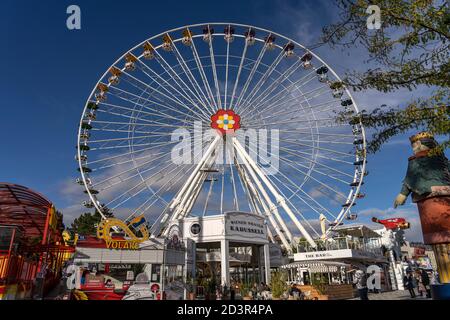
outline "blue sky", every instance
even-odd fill
[[[336,11],[329,1],[126,1],[39,1],[3,0],[0,4],[0,28],[2,72],[0,79],[0,132],[2,139],[2,150],[0,160],[0,180],[24,185],[39,191],[47,196],[65,213],[67,222],[84,211],[80,204],[83,197],[82,190],[72,182],[77,178],[76,163],[74,159],[78,121],[87,97],[100,76],[120,55],[144,39],[168,29],[188,24],[207,22],[233,22],[253,25],[276,31],[306,45],[314,43],[324,25],[336,19]],[[399,210],[392,210],[392,202],[400,188],[411,151],[406,136],[396,138],[375,155],[370,155],[368,169],[370,173],[366,180],[364,192],[368,195],[354,208],[361,212],[361,221],[366,222],[373,214],[379,217],[394,216],[407,216],[413,224],[413,229],[407,233],[411,240],[421,240],[417,209],[410,202]],[[374,92],[357,93],[355,97],[359,105],[369,109],[384,104],[391,106],[401,105],[413,98],[429,92],[429,88],[420,88],[415,92],[402,91],[387,95]],[[341,75],[348,69],[360,68],[364,59],[362,51],[357,48],[344,52],[321,46],[316,52]],[[66,28],[66,8],[72,4],[80,5],[82,13],[82,30],[70,31]]]

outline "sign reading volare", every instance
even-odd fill
[[[240,213],[229,213],[227,215],[226,226],[227,230],[227,234],[231,234],[238,235],[245,237],[266,237],[266,228],[263,218],[252,214]]]

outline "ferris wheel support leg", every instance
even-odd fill
[[[207,163],[216,149],[219,142],[222,138],[218,133],[208,148],[191,174],[175,197],[167,208],[168,213],[162,218],[163,223],[159,225],[157,230],[155,229],[154,231],[159,234],[164,228],[167,224],[177,219],[181,210],[182,210],[183,200],[185,201],[189,195],[192,191],[193,186],[197,185],[197,183],[201,177],[203,173],[201,171],[202,167]],[[167,230],[164,230],[163,235],[165,235]]]
[[[186,190],[187,189],[191,186],[191,183],[199,172],[202,167],[207,160],[211,155],[212,154],[221,138],[218,134],[208,148],[196,167],[187,180],[177,195],[173,200],[172,203],[169,208],[172,210],[178,205]]]
[[[269,215],[266,213],[270,213],[269,207],[266,204],[261,198],[256,188],[249,177],[241,167],[237,165],[237,169],[244,183],[244,186],[247,191],[249,197],[253,206],[257,212],[261,215]],[[276,231],[281,228],[276,225],[276,221],[269,219],[269,223]],[[267,228],[269,237],[275,243],[275,239],[270,228]],[[290,238],[290,240],[292,244],[294,239]],[[289,231],[288,237],[292,236]]]
[[[236,148],[241,155],[244,159],[249,164],[264,183],[275,197],[278,203],[286,212],[294,223],[301,233],[312,247],[316,249],[316,244],[313,239],[307,231],[299,221],[295,215],[286,203],[286,201],[277,191],[272,185],[266,176],[258,166],[245,151],[245,150],[242,146],[237,139],[234,139],[234,144]]]
[[[200,193],[205,180],[208,174],[199,170],[185,194],[182,198],[177,208],[176,207],[176,212],[173,216],[175,220],[184,217],[189,213],[193,206]],[[202,167],[209,169],[213,166],[217,158],[218,154],[217,152],[214,153],[216,146],[210,154],[209,152],[209,156],[203,163]]]
[[[250,195],[249,196],[251,199],[252,204],[258,214],[263,215],[261,216],[267,215],[267,217],[270,211],[268,207],[260,197],[256,189],[253,185],[251,181],[249,181],[248,177],[245,177],[247,180],[245,184],[245,188],[246,188]],[[276,230],[280,229],[279,226],[273,225],[277,223],[276,222],[275,220],[269,218],[269,224]],[[275,242],[275,239],[269,227],[267,228],[268,232],[269,238],[273,242]],[[290,239],[292,244],[292,239]],[[261,207],[262,209],[259,208]]]
[[[292,242],[293,244],[294,240],[292,234],[282,218],[281,217],[278,211],[277,207],[270,199],[262,185],[260,184],[257,173],[255,172],[250,164],[247,160],[242,154],[241,157],[246,164],[247,162],[247,166],[248,170],[252,176],[253,179],[258,185],[262,191],[262,195],[263,195],[267,202],[268,208],[266,207],[267,212],[272,212],[274,213],[276,218],[281,226],[281,228],[286,234],[291,244]],[[252,183],[250,179],[248,179],[250,184],[256,192],[256,189]],[[244,152],[244,156],[248,154],[244,150],[240,150]],[[262,203],[264,202],[259,202]]]
[[[271,201],[269,196],[262,185],[253,169],[243,156],[241,150],[237,149],[236,150],[243,160],[246,167],[251,176],[256,184],[256,186],[260,191],[268,205],[263,207],[268,210],[266,212],[268,218],[270,222],[277,232],[282,242],[286,249],[290,252],[292,251],[292,247],[285,237],[284,233],[285,232],[289,235],[291,235],[286,225],[284,232],[281,230],[272,214],[279,216],[277,208]],[[247,181],[250,182],[252,181]]]

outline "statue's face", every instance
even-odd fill
[[[417,141],[413,143],[412,144],[412,148],[414,153],[417,154],[419,152],[429,150],[429,148],[421,143],[421,141]]]

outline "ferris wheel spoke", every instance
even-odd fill
[[[204,86],[207,92],[212,106],[216,106],[218,104],[215,100],[214,95],[212,91],[211,86],[206,75],[204,68],[197,50],[195,43],[193,39],[191,48],[193,56],[197,66],[197,69],[199,73],[202,80]]]
[[[180,106],[181,104],[184,108],[188,107],[174,95],[173,94],[174,92],[178,94],[178,96],[182,97],[188,101],[194,106],[198,109],[197,103],[195,103],[192,99],[180,85],[178,82],[176,82],[172,75],[168,74],[171,78],[178,86],[183,92],[181,92],[160,75],[152,69],[145,63],[140,60],[139,59],[140,64],[139,65],[147,70],[151,72],[157,77],[159,81],[161,81],[173,90],[173,92],[170,91],[164,86],[161,87],[166,91],[168,95],[173,95],[175,100],[179,100]],[[151,79],[154,79],[148,73],[141,68],[139,68],[141,71]],[[167,73],[167,70],[165,69],[165,73]]]
[[[299,155],[294,155],[297,157],[308,160],[308,162],[313,164],[315,165],[319,165],[335,172],[341,175],[346,176],[352,178],[353,178],[353,175],[349,174],[339,170],[326,165],[320,162],[315,161],[310,158]]]
[[[191,126],[182,126],[172,125],[168,123],[158,121],[154,120],[150,120],[145,118],[139,118],[121,113],[102,110],[98,110],[99,113],[103,113],[133,120],[132,124],[137,125],[147,125],[150,123],[154,123],[156,127],[166,127],[164,126],[173,127],[182,127],[186,128]],[[101,123],[101,122],[94,120],[91,122],[96,123]],[[146,123],[144,124],[140,122],[137,122],[137,120],[144,122]],[[169,118],[171,117],[166,117],[163,119]],[[186,122],[187,125],[190,122]],[[113,123],[115,122],[110,122]]]
[[[167,105],[158,103],[154,101],[138,96],[126,90],[120,89],[116,87],[112,87],[116,90],[120,92],[117,94],[111,92],[111,94],[120,99],[131,103],[137,105],[141,105],[139,106],[145,107],[145,106],[137,102],[138,101],[143,101],[160,106],[164,108],[169,108]],[[124,95],[135,97],[136,101],[126,98]],[[200,116],[205,120],[209,120],[206,116],[198,115]],[[191,112],[193,111],[187,106],[184,107]]]
[[[352,134],[347,134],[333,133],[319,132],[311,133],[311,130],[309,130],[305,129],[305,131],[299,130],[288,130],[280,129],[279,132],[284,132],[290,134],[299,134],[323,136],[334,136],[342,138],[352,138],[356,137]]]
[[[158,158],[162,158],[167,152],[163,151],[155,153],[154,153],[132,158],[133,159],[124,160],[116,162],[112,162],[101,166],[99,167],[94,167],[92,168],[92,172],[97,172],[101,170],[110,169],[114,169],[114,167],[122,166],[123,164],[134,163],[138,160],[149,159],[147,158],[162,156]],[[151,164],[153,162],[149,160],[147,164]],[[149,149],[151,148],[146,148]]]
[[[311,126],[307,127],[299,127],[291,128],[287,131],[294,132],[292,131],[297,131],[301,132],[305,130],[318,129],[324,129],[339,128],[345,126],[345,124],[337,123],[331,123],[327,125],[321,125],[315,124],[312,128]],[[284,132],[287,130],[278,128],[273,128],[268,125],[263,124],[256,126],[256,125],[251,128],[260,129],[265,128],[278,130],[280,132]],[[249,127],[244,124],[243,123],[242,128],[247,129],[245,128]]]
[[[230,47],[230,42],[227,41],[226,59],[225,78],[224,98],[224,109],[227,109],[227,105],[228,89],[228,83],[229,65],[229,61],[230,53],[229,55]]]
[[[159,63],[163,69],[165,69],[166,73],[171,76],[172,79],[185,94],[196,99],[196,100],[205,108],[203,109],[198,106],[197,103],[193,103],[193,105],[204,117],[208,118],[208,114],[206,114],[204,109],[208,108],[207,107],[204,103],[199,97],[195,95],[189,87],[173,69],[166,61],[156,49],[155,53],[156,52],[158,56],[156,59]],[[190,93],[191,95],[187,94],[185,87]],[[182,83],[184,86],[184,89],[181,85]]]
[[[259,167],[251,158],[245,151],[245,150],[236,138],[233,139],[235,148],[239,155],[242,160],[247,163],[247,167],[250,173],[255,181],[259,179],[255,176],[255,172],[264,183],[276,199],[278,204],[283,208],[290,218],[294,223],[297,228],[308,241],[312,246],[316,246],[312,238],[301,223],[299,221],[297,217],[290,207],[287,204],[286,197],[279,194],[281,192],[277,192],[278,186],[273,185],[269,176],[265,175]],[[292,237],[283,220],[279,215],[275,206],[275,214],[279,220],[280,224],[285,228],[289,235],[289,238],[293,238]],[[270,204],[270,200],[266,193],[265,197]],[[302,214],[297,211],[300,216],[305,220]],[[262,192],[265,193],[264,189],[261,189]],[[275,175],[272,177],[278,179]],[[295,206],[293,210],[296,210]]]
[[[343,156],[344,157],[353,158],[356,156],[353,154],[347,153],[340,151],[332,149],[322,147],[314,146],[309,145],[294,141],[286,139],[286,141],[292,144],[308,148],[310,148],[321,151],[325,151],[331,153]],[[326,157],[326,159],[328,159],[332,160],[333,158]],[[353,164],[353,162],[348,162],[348,164]],[[284,138],[283,141],[285,141]]]
[[[267,49],[267,43],[264,43],[263,48],[258,56],[257,60],[255,61],[253,66],[247,79],[241,91],[236,104],[237,105],[236,110],[237,112],[239,109],[241,101],[247,90],[259,65],[261,62]]]
[[[323,183],[307,173],[295,167],[292,168],[299,172],[306,177],[308,177],[323,185],[324,186],[338,194],[345,197],[342,193],[334,189]],[[291,161],[293,161],[285,157],[279,155],[275,155],[271,152],[267,152],[271,155],[274,156],[278,156],[280,160]],[[287,148],[279,147],[280,150],[285,149],[290,152],[295,151],[300,153],[302,153],[297,150],[292,150]],[[313,168],[306,167],[309,171],[318,171],[312,167]],[[331,179],[332,177],[326,174],[323,175],[329,176]],[[252,149],[250,145],[249,144],[249,149]],[[297,153],[295,156],[300,157]],[[324,158],[329,159],[328,157],[324,157]],[[284,173],[280,172],[278,173],[282,174]],[[348,184],[348,181],[344,183]],[[320,157],[322,156],[318,155],[316,155]],[[252,150],[255,151],[255,149]],[[264,160],[268,161],[265,159],[264,159]]]
[[[300,188],[298,188],[296,184],[291,181],[287,176],[281,173],[282,176],[287,179],[290,185],[297,188],[297,191],[292,190],[286,183],[281,181],[280,179],[275,176],[267,176],[267,178],[270,182],[282,196],[288,203],[292,209],[293,207],[295,212],[295,213],[301,217],[307,224],[314,233],[316,233],[314,229],[303,214],[293,205],[290,199],[294,196],[304,203],[311,209],[315,212],[319,214],[318,210],[310,205],[301,197],[297,194],[298,192],[299,191],[304,193],[304,191]],[[276,180],[292,193],[292,197],[287,197],[280,189],[277,184],[273,182],[274,178]],[[279,205],[276,206],[279,207]]]
[[[198,102],[206,109],[207,107],[204,103],[199,96],[197,96],[180,76],[171,66],[157,50],[154,51],[157,53],[156,61],[158,61],[161,67],[165,70],[168,75],[170,75],[174,82],[187,94],[186,90],[185,89],[189,92],[191,97],[196,98],[194,99]],[[200,109],[198,109],[202,111],[204,110]],[[180,85],[183,84],[183,86]]]
[[[138,210],[143,212],[143,213],[147,212],[150,208],[154,206],[155,203],[159,200],[161,200],[166,208],[170,204],[160,196],[157,194],[164,188],[159,188],[161,189],[157,191],[150,197],[140,206],[139,206]],[[175,182],[175,184],[179,182],[183,177],[183,175],[179,174],[180,175],[176,175],[177,179]],[[164,215],[164,209],[161,214],[154,220],[157,221]],[[144,207],[147,203],[151,201],[152,199],[153,201],[142,210],[142,207]],[[182,169],[181,171],[178,171],[181,173]]]
[[[177,105],[187,109],[191,112],[191,109],[187,108],[186,104],[182,102],[174,95],[170,96],[151,86],[127,73],[127,72],[123,71],[124,74],[133,79],[137,82],[141,84],[146,88],[151,90],[159,94],[165,98],[171,101]],[[159,105],[177,113],[184,114],[177,109],[170,106],[166,104],[158,104],[148,99],[145,100],[148,101],[148,102]],[[151,108],[145,107],[146,108],[150,110],[152,110]],[[162,102],[161,98],[159,100]]]
[[[298,188],[296,184],[288,177],[284,174],[280,174],[288,181],[288,185],[289,185],[297,189],[298,190],[294,190],[290,188],[286,185],[286,182],[283,182],[279,179],[275,177],[274,178],[285,186],[292,193],[290,197],[286,197],[283,193],[283,195],[287,200],[291,201],[291,200],[294,196],[304,203],[305,204],[313,211],[318,214],[320,214],[322,210],[335,218],[335,216],[327,209],[310,196],[310,195],[301,188]],[[308,203],[303,197],[298,194],[300,192],[303,194],[319,207],[321,209],[320,212],[317,208]],[[296,211],[303,216],[301,217],[305,218],[303,214],[300,213],[300,211]],[[278,192],[282,193],[280,190]]]
[[[90,151],[109,150],[114,150],[123,148],[127,148],[131,147],[128,145],[121,144],[117,145],[109,146],[106,145],[98,147],[90,148]],[[173,142],[157,143],[157,142],[137,143],[133,144],[133,147],[152,146],[156,147],[165,146],[176,143],[179,143],[179,141],[175,141]],[[133,138],[128,139],[133,141]]]
[[[316,166],[310,167],[303,165],[300,163],[296,162],[296,164],[300,166],[327,177],[340,182],[344,184],[344,185],[348,185],[349,183],[350,182],[341,179],[332,175],[325,173],[317,169],[316,170]],[[350,177],[353,181],[353,175],[350,175],[336,169],[330,169],[334,172],[338,173],[338,174]],[[289,155],[303,159],[309,159],[304,157],[303,157],[292,152],[288,151],[286,151]],[[331,167],[322,164],[322,163],[311,160],[312,161],[309,161],[315,165],[319,165],[328,169]],[[287,159],[285,156],[283,159]]]
[[[313,167],[308,167],[298,163],[295,163],[303,167],[304,167],[310,171],[318,172],[319,173],[328,177],[336,180],[348,185],[349,184],[348,182],[329,175],[318,170]],[[279,147],[280,150],[283,149],[287,150],[287,153],[300,158],[306,159],[310,162],[314,162],[313,160],[301,156],[287,148]],[[320,182],[317,180],[306,172],[299,170],[297,167],[291,166],[294,169],[298,171],[302,174],[315,180],[318,182]],[[284,160],[287,162],[291,162],[293,161],[285,157],[278,155],[280,159],[280,160]],[[331,189],[334,191],[338,194],[344,196],[343,194],[336,190]],[[277,156],[276,155],[271,152],[268,151],[269,154],[273,156]],[[253,149],[249,143],[249,149],[256,151],[254,148]],[[281,171],[277,172],[282,175],[284,175]],[[261,159],[265,160],[267,163],[267,159],[263,158]],[[297,150],[293,150],[298,152],[300,152]],[[353,178],[354,177],[350,175],[350,177],[352,177]]]
[[[98,182],[93,184],[93,188],[104,184],[114,179],[120,178],[123,175],[130,172],[134,171],[138,168],[142,167],[155,161],[163,158],[168,155],[166,153],[162,153],[162,155],[145,162],[135,167],[128,169],[122,171],[109,177]],[[118,183],[114,184],[110,184],[109,187],[102,189],[105,190],[117,184]],[[121,179],[120,183],[127,181],[122,179]]]
[[[339,196],[344,198],[345,200],[346,196],[343,193],[333,188],[312,176],[313,175],[308,175],[308,174],[297,167],[292,165],[288,164],[290,160],[284,157],[283,158],[289,166],[303,175],[308,178],[313,180],[326,188],[331,191],[335,193]]]
[[[246,40],[244,47],[241,57],[239,66],[235,81],[233,87],[233,89],[230,102],[229,109],[233,109],[233,103],[236,96],[236,90],[239,83],[240,78],[243,66],[244,60],[245,60],[248,46],[248,44]]]
[[[270,114],[274,108],[280,107],[284,107],[288,103],[292,101],[296,104],[302,106],[304,104],[308,104],[310,109],[310,101],[320,96],[329,89],[325,85],[316,88],[310,91],[305,93],[300,91],[300,87],[296,87],[295,90],[299,91],[299,95],[294,95],[294,92],[288,92],[286,89],[287,94],[277,100],[273,100],[273,102],[260,105],[258,107],[260,113]]]
[[[217,70],[215,60],[213,45],[212,43],[213,37],[211,37],[213,36],[209,37],[209,49],[211,62],[212,66],[212,70],[214,81],[216,92],[217,101],[217,105],[216,108],[221,109],[222,109],[221,96],[218,79],[217,74]]]
[[[298,102],[294,101],[294,103],[290,104],[285,104],[284,109],[277,112],[270,112],[269,115],[270,116],[259,118],[260,121],[269,120],[275,118],[279,118],[284,115],[288,115],[294,113],[303,115],[308,111],[312,111],[316,114],[324,113],[329,111],[336,107],[335,103],[337,101],[333,100],[325,103],[320,103],[311,106],[298,108]],[[321,107],[326,107],[323,109],[319,108]],[[296,100],[296,98],[291,99]]]
[[[168,134],[151,135],[135,136],[130,136],[117,138],[103,139],[93,140],[89,140],[89,144],[102,143],[107,142],[122,141],[137,140],[144,139],[157,136],[163,137],[166,136],[171,136],[171,133],[166,133]],[[168,142],[162,142],[159,144],[163,145],[167,143]]]
[[[294,82],[290,84],[286,87],[283,86],[283,90],[279,90],[277,94],[271,95],[266,95],[269,97],[268,99],[264,98],[254,107],[262,111],[267,112],[267,108],[281,101],[283,101],[291,95],[293,90],[299,91],[299,89],[307,85],[311,81],[316,78],[313,74],[314,70],[305,76]],[[246,114],[244,112],[243,116]]]
[[[188,170],[185,170],[185,174],[191,172],[194,165],[188,165],[184,166],[180,166],[180,170],[173,176],[178,178],[175,182],[175,184],[179,182],[183,178],[186,176],[179,174],[183,171],[184,167],[188,167]],[[161,190],[165,188],[167,184],[171,184],[174,178],[173,178],[168,181],[157,191],[142,205],[138,208],[140,208],[148,202],[155,197],[161,198],[161,197],[157,195]],[[144,212],[148,210],[157,200],[156,198],[145,210],[144,208]],[[200,151],[194,156],[199,156],[202,152],[200,147]],[[157,221],[162,215],[164,213],[161,213],[160,217],[158,217]],[[168,205],[169,205],[165,200],[163,201]],[[169,174],[171,173],[166,173]],[[170,185],[169,188],[171,187]]]
[[[198,120],[198,118],[195,118],[191,115],[186,113],[178,112],[181,114],[185,117],[185,120],[183,121],[183,119],[170,115],[169,114],[157,111],[157,113],[155,113],[147,111],[139,110],[139,114],[167,118],[177,121],[186,122],[186,118],[187,118],[191,120]],[[133,113],[134,112],[138,112],[134,109],[133,109],[126,107],[120,105],[107,103],[103,102],[102,105],[109,107],[112,109],[118,109]],[[156,110],[152,109],[151,109],[141,104],[135,104],[147,110],[154,111]],[[101,109],[97,111],[101,112]]]
[[[116,162],[113,162],[106,165],[104,165],[97,167],[92,167],[92,171],[94,172],[106,169],[112,168],[116,166],[120,166],[126,164],[135,162],[137,160],[141,160],[146,159],[164,154],[164,152],[160,152],[158,153],[150,154],[143,156],[136,157],[132,159],[124,160]],[[138,153],[135,151],[131,153],[126,154]],[[147,148],[147,150],[149,149],[151,148]],[[88,163],[91,164],[93,163]]]
[[[168,154],[165,151],[161,153],[164,155],[156,157],[151,160],[135,166],[130,169],[125,170],[108,178],[103,180],[100,182],[93,185],[95,187],[99,185],[105,184],[107,182],[120,177],[122,175],[132,171],[137,171],[137,169],[141,168],[154,162],[155,161],[159,160]],[[165,161],[158,161],[158,163],[153,166],[128,177],[118,182],[110,184],[99,191],[104,191],[109,189],[117,185],[128,181],[149,171],[160,167],[160,163]],[[161,174],[168,166],[172,165],[172,161],[168,161],[169,164],[157,172],[153,175]]]
[[[112,183],[100,189],[99,188],[100,193],[108,190],[120,184],[125,183],[129,181],[142,175],[142,174],[160,167],[159,164],[157,164],[153,166],[142,171],[139,171],[136,173],[126,177],[127,178],[120,179],[120,181]],[[147,162],[134,168],[131,170],[127,171],[123,171],[119,176],[132,171],[136,171],[137,168],[140,168],[152,162]],[[106,180],[110,182],[111,179]],[[159,157],[162,158],[164,157]]]
[[[144,119],[139,119],[147,123],[134,123],[135,126],[144,126],[157,127],[161,127],[178,128],[176,129],[183,128],[192,128],[192,125],[187,126],[173,125],[158,122]],[[128,125],[131,123],[121,122],[104,121],[96,120],[92,120],[92,123],[106,124],[111,125]],[[132,117],[128,117],[126,118],[131,118],[132,120]]]
[[[333,118],[324,118],[320,119],[303,119],[285,120],[277,121],[269,123],[265,123],[264,126],[269,126],[285,124],[304,122],[312,123],[319,122],[319,124],[322,120],[324,123],[334,123],[336,120]],[[261,125],[245,125],[246,128],[257,128],[261,127]]]
[[[251,103],[256,94],[260,91],[263,86],[267,81],[275,69],[283,59],[284,55],[283,51],[281,51],[277,57],[268,68],[264,74],[261,77],[251,92],[249,92],[247,97],[243,98],[240,106],[237,107],[241,109],[245,107],[248,108],[252,108],[254,107]]]
[[[178,182],[183,176],[179,174],[184,170],[183,166],[179,167],[180,166],[174,166],[174,167],[171,171],[165,172],[164,177],[171,176],[169,175],[177,169],[179,170],[173,175],[171,179],[167,180],[158,190],[154,191],[153,190],[153,189],[148,187],[147,183],[150,178],[148,178],[142,181],[141,184],[143,183],[147,185],[140,191],[142,192],[146,190],[146,189],[151,191],[153,195],[146,200],[145,199],[144,203],[139,206],[136,211],[140,211],[144,205],[145,205],[149,202],[155,197],[157,197],[157,199],[152,203],[153,205],[155,201],[161,200],[166,206],[169,203],[158,195],[160,191],[166,187],[169,183],[170,184],[176,177]],[[116,205],[116,209],[119,206],[122,204],[118,204],[120,205]],[[127,201],[131,199],[132,197],[130,197]],[[136,196],[138,194],[136,194],[132,196]],[[127,193],[123,193],[122,196],[125,194]],[[170,166],[169,164],[166,168]],[[111,203],[113,202],[112,200]],[[107,206],[109,205],[108,203]],[[146,211],[145,209],[144,212]]]
[[[105,157],[106,158],[101,158],[91,161],[88,162],[89,165],[95,164],[103,162],[112,160],[123,157],[130,156],[150,150],[155,148],[155,146],[152,147],[135,150],[129,152],[123,153],[117,155]],[[162,145],[167,145],[167,143],[165,143]]]
[[[297,139],[293,140],[282,140],[285,141],[289,141],[306,142],[319,142],[322,144],[330,144],[347,145],[352,145],[353,147],[354,143],[353,142],[343,141],[332,141],[308,139]]]
[[[162,171],[166,169],[171,165],[173,164],[169,162],[169,164],[162,169],[162,170],[155,173],[149,177],[144,180],[143,178],[140,182],[114,198],[107,203],[106,206],[108,207],[113,203],[120,199],[126,195],[130,195],[129,196],[111,208],[113,210],[119,207],[133,198],[140,194],[144,191],[150,189],[150,190],[153,194],[154,192],[147,184],[150,179],[162,173]],[[143,185],[146,185],[134,194],[130,194],[130,192],[135,190],[136,189]]]
[[[202,100],[207,109],[211,110],[214,114],[214,110],[210,104],[210,103],[204,92],[197,81],[188,67],[186,62],[182,55],[180,53],[175,43],[173,43],[173,46],[175,50],[176,59],[177,59],[193,88],[199,96],[202,95],[204,99],[205,100]]]
[[[301,61],[299,58],[298,60],[277,77],[278,78],[273,81],[271,85],[270,85],[262,92],[252,101],[248,102],[247,105],[252,105],[256,107],[257,107],[260,102],[264,100],[263,99],[269,95],[280,86],[284,81],[288,80],[290,76],[296,72],[302,65]]]

